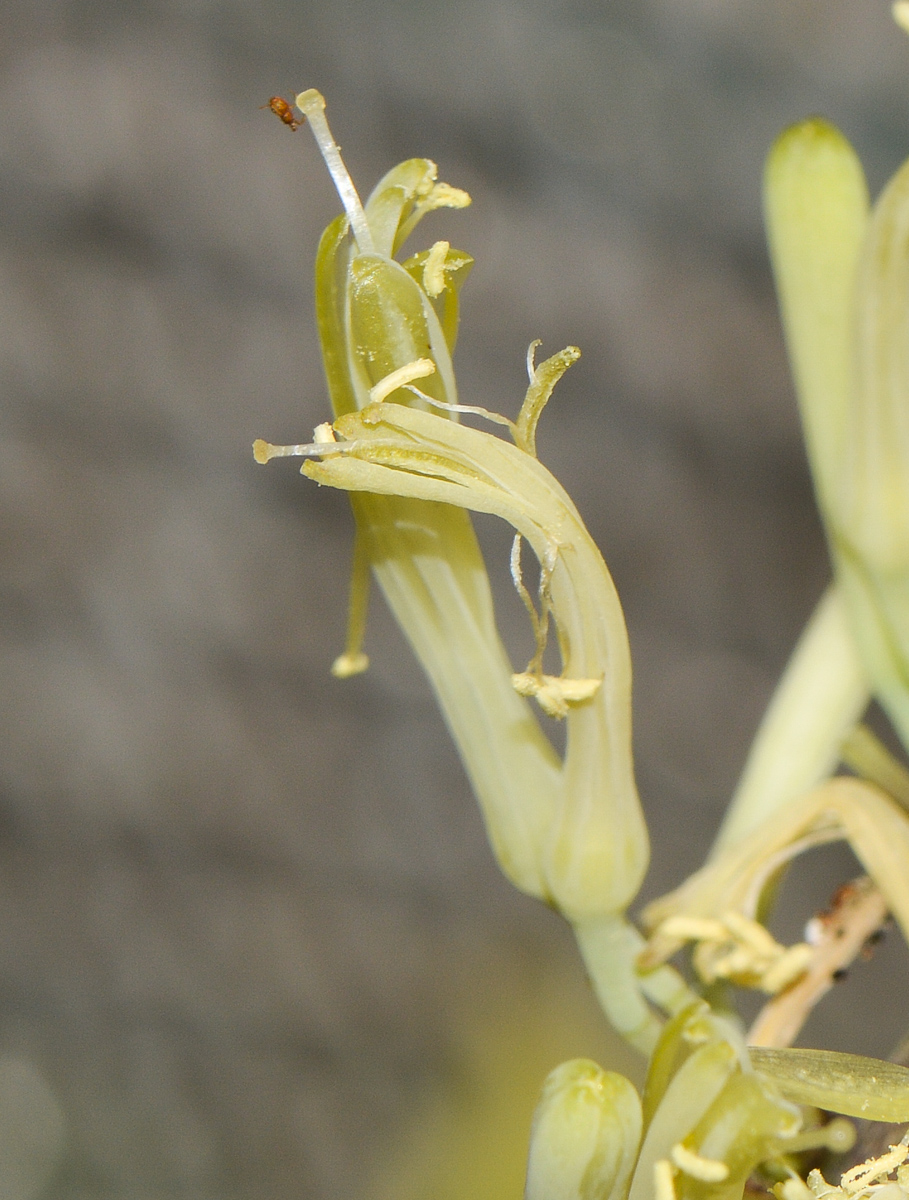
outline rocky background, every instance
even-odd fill
[[[342,1197],[517,1199],[528,1116],[544,1071],[574,1052],[633,1069],[603,1036],[566,930],[498,877],[460,767],[424,682],[378,599],[372,607],[369,674],[342,684],[327,673],[343,637],[351,525],[345,497],[308,486],[291,464],[253,465],[251,440],[302,441],[327,413],[312,314],[311,270],[317,237],[338,206],[307,131],[291,134],[260,104],[317,85],[362,192],[398,159],[426,154],[475,199],[468,212],[432,217],[423,240],[444,236],[475,255],[456,363],[463,400],[513,413],[523,393],[526,343],[584,349],[542,421],[540,455],[573,494],[612,568],[626,608],[636,670],[635,714],[640,783],[654,838],[651,896],[699,865],[774,681],[829,574],[800,442],[763,241],[759,193],[763,155],[781,126],[815,111],[835,119],[859,147],[875,190],[909,151],[909,41],[892,26],[886,0],[12,0],[0,18],[0,379],[0,1191],[11,1200],[338,1200]],[[885,1055],[903,1028],[908,961],[894,939],[817,1013],[804,1042]],[[855,868],[845,851],[827,850],[799,873],[790,932]],[[530,643],[506,577],[507,534],[482,523],[516,662]]]

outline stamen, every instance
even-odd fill
[[[547,715],[556,719],[564,719],[567,715],[570,706],[592,699],[601,686],[602,679],[580,679],[561,676],[542,675],[525,672],[513,674],[512,679],[513,686],[520,695],[535,699],[542,709]]]
[[[267,442],[262,439],[257,439],[253,444],[253,451],[256,462],[260,464],[267,464],[272,458],[281,457],[318,457],[331,453],[331,443],[316,442],[308,444],[286,445],[275,445]],[[345,444],[335,443],[338,454],[349,448],[349,443]]]
[[[324,114],[325,100],[317,90],[309,89],[297,95],[295,101],[297,107],[307,119],[324,160],[349,219],[352,231],[361,254],[375,254],[375,247],[362,204],[352,180],[341,156],[340,149],[333,137]]]
[[[431,359],[422,358],[406,364],[387,375],[370,389],[369,395],[371,403],[380,403],[395,391],[417,379],[427,377],[435,373],[436,365]]]
[[[697,1180],[710,1183],[721,1182],[728,1178],[729,1168],[727,1164],[721,1161],[700,1156],[687,1148],[682,1143],[678,1143],[671,1148],[670,1156],[675,1165],[686,1174]]]
[[[898,1144],[890,1146],[889,1152],[877,1158],[870,1159],[844,1173],[840,1181],[840,1187],[848,1193],[853,1194],[860,1192],[870,1184],[885,1177],[902,1165],[909,1156],[909,1147],[906,1137]]]
[[[727,910],[722,916],[721,920],[733,935],[752,949],[758,954],[773,955],[779,952],[779,945],[766,928],[759,923],[733,910]]]
[[[435,164],[430,162],[432,181],[423,194],[418,196],[412,212],[399,226],[395,239],[395,251],[402,246],[422,218],[434,210],[445,207],[455,209],[465,208],[471,204],[471,197],[467,192],[443,182],[434,182],[437,169]]]
[[[806,1150],[827,1149],[834,1153],[844,1153],[852,1149],[856,1140],[856,1130],[852,1122],[843,1117],[837,1117],[825,1125],[804,1131],[783,1140],[779,1143],[779,1150],[786,1154],[801,1153]]]

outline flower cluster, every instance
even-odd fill
[[[557,908],[570,922],[600,1001],[613,1026],[651,1058],[643,1096],[625,1079],[583,1059],[566,1063],[549,1075],[533,1122],[526,1200],[738,1200],[756,1170],[780,1200],[909,1198],[909,1137],[828,1185],[816,1168],[804,1178],[796,1171],[804,1151],[849,1149],[853,1128],[842,1117],[818,1125],[816,1110],[892,1122],[909,1121],[909,1069],[834,1052],[790,1049],[806,1013],[891,912],[909,936],[909,775],[858,722],[874,696],[909,746],[909,164],[898,172],[872,210],[858,159],[838,130],[816,119],[783,133],[767,161],[766,212],[772,256],[814,480],[833,560],[834,581],[818,605],[768,710],[711,855],[702,870],[643,911],[647,942],[627,915],[648,864],[648,838],[635,783],[631,746],[631,663],[623,614],[611,576],[570,498],[536,456],[536,427],[555,386],[580,353],[571,346],[537,365],[535,342],[528,351],[528,391],[515,419],[459,403],[451,359],[457,333],[460,291],[473,260],[443,239],[399,262],[398,254],[425,214],[470,203],[467,193],[438,181],[434,162],[414,158],[390,170],[362,205],[326,123],[322,96],[308,90],[295,103],[314,132],[345,209],[323,234],[316,265],[316,307],[334,419],[318,427],[311,442],[294,446],[254,445],[257,461],[299,455],[309,479],[350,492],[357,528],[347,645],[331,669],[341,678],[367,669],[363,643],[369,581],[373,575],[431,681],[478,799],[497,860],[515,886]],[[848,839],[865,870],[793,947],[781,946],[763,924],[775,880],[800,853],[835,839]],[[528,613],[536,649],[523,670],[514,670],[498,635],[488,579],[469,512],[493,513],[514,528],[511,576]],[[748,1036],[738,1019],[705,1002],[730,986],[759,988],[771,997]],[[568,726],[564,756],[555,753],[533,707]],[[537,584],[528,588],[521,565],[525,542],[538,560]],[[690,944],[693,987],[668,961]],[[551,634],[562,661],[558,674],[543,669]],[[834,775],[844,761],[860,778]]]

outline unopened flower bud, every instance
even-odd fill
[[[525,1196],[525,1200],[607,1200],[624,1197],[637,1156],[642,1127],[641,1104],[633,1085],[621,1075],[603,1070],[590,1060],[578,1059],[563,1063],[549,1074],[533,1119]]]

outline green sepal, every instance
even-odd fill
[[[752,1047],[748,1049],[755,1070],[772,1081],[784,1096],[800,1104],[808,1105],[854,1117],[891,1123],[909,1122],[909,1068],[893,1063],[839,1052],[800,1048],[773,1049]]]
[[[474,258],[465,252],[449,247],[445,257],[444,269],[445,285],[439,296],[429,298],[440,323],[450,354],[453,354],[457,338],[459,319],[459,293],[474,264]],[[401,264],[422,289],[423,286],[423,270],[430,251],[426,250],[412,256]]]

